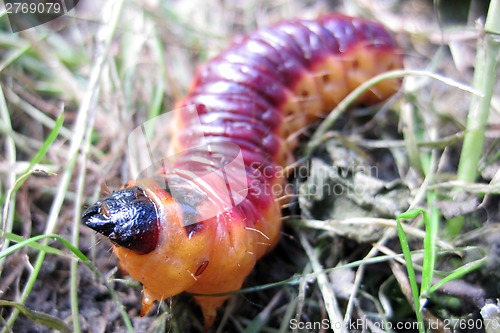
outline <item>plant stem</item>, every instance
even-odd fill
[[[483,93],[483,96],[473,96],[469,112],[467,123],[467,127],[458,170],[458,180],[466,182],[474,182],[477,176],[479,160],[481,156],[485,133],[493,90],[496,80],[496,67],[497,63],[496,58],[500,49],[500,44],[496,39],[498,36],[486,34],[484,44],[479,46],[478,54],[476,62],[480,67],[476,67],[474,79],[474,87],[479,91]]]
[[[500,0],[492,0],[490,4],[485,26],[485,34],[483,38],[478,41],[475,72],[474,75],[473,88],[482,94],[479,96],[473,94],[468,114],[466,131],[458,168],[457,176],[457,180],[468,183],[474,182],[478,174],[479,162],[483,148],[492,95],[497,78],[496,76],[497,58],[500,52]],[[461,232],[464,221],[463,217],[458,217],[448,221],[446,228],[447,234],[450,238],[457,236]]]

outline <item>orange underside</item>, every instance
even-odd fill
[[[164,300],[184,291],[196,294],[213,294],[230,292],[238,290],[254,266],[256,261],[278,242],[281,225],[281,214],[280,209],[274,198],[270,198],[269,205],[262,212],[263,220],[249,222],[236,211],[228,211],[205,222],[202,230],[189,239],[184,227],[181,208],[158,184],[147,180],[142,180],[137,182],[158,205],[164,218],[161,238],[156,250],[145,255],[137,254],[122,247],[115,247],[115,253],[119,258],[124,269],[144,286],[143,303],[143,314],[147,313],[155,300]],[[328,112],[351,91],[363,82],[379,73],[402,67],[400,55],[394,54],[394,50],[379,50],[361,45],[339,55],[333,55],[316,64],[311,70],[303,75],[290,90],[289,97],[280,108],[285,115],[285,120],[280,129],[282,137],[288,137]],[[379,83],[361,98],[359,102],[373,103],[384,99],[393,94],[401,83],[397,78]],[[228,297],[195,296],[203,311],[206,325],[210,326],[215,319],[216,311]],[[289,155],[296,145],[296,140],[285,140],[275,159],[276,163],[282,165],[289,162]],[[174,136],[172,144],[172,152],[179,152],[183,150]],[[175,129],[182,128],[182,124],[174,124]],[[280,183],[283,179],[273,180]]]

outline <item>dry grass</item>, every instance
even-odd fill
[[[170,108],[185,94],[197,66],[222,50],[233,37],[290,17],[312,18],[331,10],[378,19],[394,32],[405,54],[405,67],[439,74],[467,85],[472,82],[477,33],[471,19],[465,27],[439,23],[431,2],[421,0],[399,1],[252,1],[241,3],[202,0],[169,2],[131,0],[100,2],[82,1],[75,13],[40,27],[12,35],[4,15],[0,20],[0,179],[3,231],[0,265],[0,299],[15,303],[0,303],[0,329],[6,332],[49,332],[47,325],[60,324],[73,331],[94,332],[194,332],[202,330],[201,313],[189,295],[181,295],[160,305],[152,314],[140,319],[140,287],[119,272],[109,242],[79,224],[81,207],[96,200],[105,190],[117,188],[139,173],[141,157],[128,152],[128,134],[138,125]],[[242,293],[234,296],[221,311],[214,332],[289,332],[292,318],[308,324],[325,320],[364,319],[367,331],[380,332],[380,322],[414,322],[410,286],[396,233],[395,216],[409,208],[422,207],[438,214],[439,222],[460,215],[467,217],[464,232],[454,240],[439,232],[435,277],[488,255],[488,264],[427,297],[422,317],[429,322],[449,324],[453,318],[479,319],[479,310],[487,299],[497,299],[499,222],[498,205],[500,94],[495,94],[477,185],[454,183],[470,93],[427,77],[406,77],[403,91],[376,112],[359,110],[329,133],[330,141],[316,151],[310,178],[292,180],[300,185],[299,198],[286,208],[283,238],[276,250],[259,262]],[[307,195],[316,182],[364,187],[362,195],[346,196]],[[378,178],[332,177],[325,179],[318,176],[347,166],[376,166]],[[406,227],[419,280],[423,232],[421,219]],[[75,259],[74,253],[55,239],[37,240],[38,246],[22,246],[8,253],[17,242],[45,234],[56,234],[74,244],[88,258]],[[32,160],[40,172],[29,175],[15,193],[11,191]],[[38,313],[23,311],[16,316],[19,303]],[[65,123],[58,129],[55,121],[61,113]],[[470,18],[477,18],[480,8],[469,11]],[[42,159],[36,160],[36,152],[47,149]],[[52,130],[58,138],[46,144]]]

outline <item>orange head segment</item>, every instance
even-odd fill
[[[120,266],[131,276],[143,284],[143,298],[141,315],[145,315],[149,310],[155,301],[162,301],[187,290],[195,284],[210,261],[215,230],[213,224],[205,222],[189,223],[194,219],[191,215],[196,214],[196,209],[173,198],[168,187],[162,187],[151,179],[142,179],[141,181],[129,183],[126,188],[115,192],[91,206],[83,213],[82,219],[86,225],[109,238],[114,244],[114,251],[120,261]]]

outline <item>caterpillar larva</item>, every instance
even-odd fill
[[[351,91],[363,82],[381,72],[402,67],[402,57],[390,35],[380,24],[363,19],[329,14],[316,20],[290,20],[251,34],[234,44],[199,70],[187,97],[179,103],[179,107],[195,105],[200,121],[194,123],[190,117],[177,117],[171,152],[179,154],[171,167],[163,171],[166,184],[145,178],[129,182],[124,188],[97,202],[83,213],[83,223],[110,238],[122,267],[134,278],[143,284],[142,314],[146,314],[155,301],[169,298],[184,291],[196,294],[215,294],[238,290],[258,260],[278,242],[281,225],[281,213],[276,199],[280,194],[279,188],[286,180],[276,170],[289,162],[297,142],[289,136],[329,111]],[[381,101],[394,93],[399,88],[399,81],[395,79],[381,82],[359,100],[365,104]],[[228,297],[195,296],[209,326],[214,321],[217,309]],[[243,173],[229,164],[237,155],[242,157]],[[228,183],[237,184],[238,191],[230,192],[230,204],[226,197]],[[194,133],[203,133],[203,140]]]

